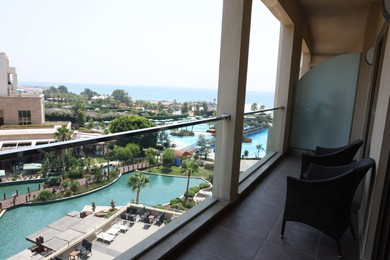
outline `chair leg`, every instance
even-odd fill
[[[284,217],[283,219],[281,231],[280,237],[283,239],[284,237],[285,225],[286,221]]]
[[[339,239],[336,239],[337,246],[338,252],[338,258],[341,259],[343,258],[341,251],[341,248]]]

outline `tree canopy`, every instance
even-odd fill
[[[154,123],[149,121],[147,118],[134,115],[123,115],[114,119],[111,123],[109,127],[110,132],[113,133],[141,129],[145,128],[154,127],[155,125]],[[120,146],[124,146],[128,143],[134,143],[139,144],[142,148],[155,147],[157,140],[157,133],[152,133],[154,134],[140,135],[129,137],[125,137],[121,139],[117,140],[116,144]]]
[[[141,188],[142,187],[146,186],[150,181],[148,177],[144,175],[143,176],[140,172],[136,172],[128,178],[128,180],[127,185],[130,186],[132,191],[135,192],[136,192],[136,204],[138,204],[139,200],[139,195]]]
[[[64,125],[61,126],[61,127],[57,129],[58,130],[54,133],[54,137],[57,142],[70,140],[71,139],[72,131]]]
[[[112,97],[116,102],[124,104],[128,106],[131,106],[132,102],[131,98],[128,95],[128,94],[125,90],[121,89],[115,89],[111,95]]]

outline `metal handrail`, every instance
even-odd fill
[[[177,123],[166,125],[153,127],[134,130],[108,134],[102,136],[96,137],[92,137],[83,139],[71,140],[46,144],[39,145],[35,147],[28,147],[19,149],[2,151],[0,153],[0,160],[14,159],[38,154],[52,151],[65,149],[77,147],[87,145],[110,141],[116,140],[123,137],[130,137],[143,134],[149,134],[157,132],[162,131],[195,125],[206,123],[213,122],[230,119],[230,115],[222,115],[220,116],[197,120],[189,122]],[[272,111],[280,109],[284,109],[284,106],[274,108],[255,111],[244,113],[244,115],[249,115]]]
[[[244,117],[246,115],[250,115],[266,112],[273,111],[281,109],[281,110],[285,108],[284,106],[280,106],[280,107],[273,108],[261,110],[253,111],[244,113]]]
[[[149,134],[157,132],[200,124],[230,119],[230,115],[221,115],[221,116],[204,119],[197,120],[190,122],[177,123],[166,125],[153,127],[134,130],[115,133],[104,135],[103,136],[87,138],[83,139],[71,140],[47,144],[39,145],[35,147],[28,147],[19,149],[11,150],[4,151],[0,152],[0,160],[14,159],[38,154],[58,150],[65,149],[87,145],[110,141],[116,140],[120,138],[126,137],[130,137],[143,134]]]

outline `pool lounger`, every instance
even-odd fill
[[[107,242],[111,243],[114,240],[115,236],[115,235],[105,232],[99,231],[98,232],[96,235],[97,239],[99,239],[103,241],[103,242]]]
[[[124,220],[122,221],[120,220],[116,222],[112,225],[113,228],[117,228],[118,229],[124,233],[128,230],[129,226],[130,225],[126,223],[129,221]]]

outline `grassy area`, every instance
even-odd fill
[[[100,164],[103,163],[107,163],[107,159],[103,157],[94,157],[95,162]]]
[[[161,167],[154,166],[144,171],[155,173],[171,175],[180,175],[178,176],[184,175],[180,172],[181,168],[180,167],[174,166],[159,166]],[[213,171],[207,170],[201,167],[200,167],[197,173],[192,175],[192,176],[207,177],[212,174],[213,174]]]

